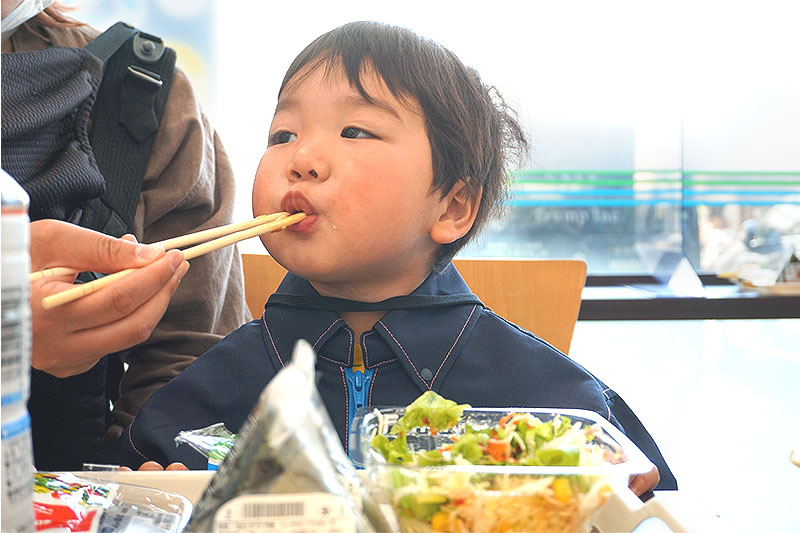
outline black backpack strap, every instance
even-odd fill
[[[123,22],[118,22],[111,27],[85,46],[84,49],[91,52],[102,61],[105,65],[108,61],[124,43],[139,30]]]
[[[142,32],[120,21],[88,44],[85,48],[105,62],[105,68],[103,77],[91,115],[92,125],[90,140],[99,169],[106,181],[106,191],[103,197],[89,202],[80,219],[80,225],[118,237],[128,232],[136,210],[147,165],[165,107],[173,77],[176,55],[160,38]]]

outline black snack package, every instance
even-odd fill
[[[309,343],[301,340],[296,344],[291,361],[265,387],[247,421],[241,429],[234,445],[195,507],[186,531],[279,531],[297,533],[304,531],[319,531],[349,533],[366,533],[376,531],[396,531],[397,523],[389,505],[379,504],[366,490],[353,465],[343,450],[314,382],[315,354]]]

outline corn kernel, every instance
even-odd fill
[[[558,501],[565,502],[569,501],[572,497],[572,491],[569,482],[566,478],[558,478],[553,481],[552,486],[554,496]]]
[[[449,531],[450,527],[450,520],[448,514],[442,512],[438,512],[431,518],[431,528],[435,531],[445,532]]]

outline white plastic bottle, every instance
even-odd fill
[[[27,405],[30,389],[30,356],[31,334],[28,275],[30,266],[28,196],[15,180],[3,170],[0,179],[2,194],[2,229],[0,233],[2,293],[0,304],[2,312],[2,336],[0,340],[0,350],[2,357],[0,372],[0,391],[2,415],[0,449],[2,460],[0,466],[2,494],[2,525],[0,529],[4,532],[28,532],[34,530],[33,509],[33,462],[30,420]]]

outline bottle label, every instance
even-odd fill
[[[356,525],[352,507],[347,501],[328,493],[282,493],[278,494],[248,494],[233,498],[220,507],[215,516],[214,533],[276,532],[291,533],[308,533],[324,531],[331,533],[355,533]]]
[[[32,496],[33,478],[33,469],[31,459],[31,443],[30,418],[22,403],[12,407],[3,407],[3,418],[1,431],[2,443],[2,458],[0,482],[2,486],[2,531],[29,531],[33,522]]]
[[[0,306],[2,333],[2,345],[0,345],[0,373],[2,377],[2,405],[7,406],[14,403],[27,401],[30,369],[27,332],[27,302],[22,299],[28,297],[28,292],[24,288],[16,287],[2,287],[2,302]]]

